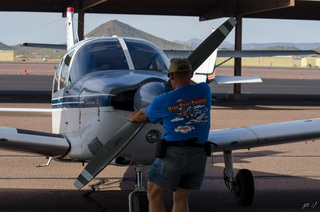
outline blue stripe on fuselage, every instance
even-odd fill
[[[52,107],[53,109],[62,108],[87,108],[94,107],[109,106],[113,105],[111,103],[113,95],[107,94],[100,94],[96,95],[78,96],[68,96],[52,99]]]

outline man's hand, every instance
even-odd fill
[[[128,121],[135,122],[144,122],[148,121],[148,118],[145,112],[145,108],[140,109],[139,111],[135,111],[131,112],[128,118]]]
[[[133,122],[134,122],[134,116],[136,115],[137,111],[132,111],[134,112],[131,112],[128,118],[128,121]]]

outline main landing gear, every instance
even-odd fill
[[[143,165],[137,165],[135,169],[136,173],[136,175],[135,190],[130,193],[129,196],[129,212],[148,212],[148,205],[147,192],[143,186],[142,185],[142,181],[143,169],[144,171]]]
[[[233,178],[233,168],[232,151],[224,151],[224,155],[225,167],[223,175],[225,183],[228,189],[235,194],[236,199],[239,206],[250,206],[252,203],[254,195],[254,180],[251,171],[244,169],[239,170],[236,176]],[[129,212],[148,212],[148,205],[147,192],[142,185],[142,174],[144,169],[142,165],[137,165],[135,169],[136,175],[135,190],[129,194]]]
[[[225,167],[223,175],[224,175],[224,180],[226,185],[229,190],[235,194],[236,199],[239,206],[250,206],[252,203],[254,195],[254,180],[251,171],[244,169],[239,170],[235,178],[233,176],[233,166],[232,155],[232,151],[225,151],[224,154]]]

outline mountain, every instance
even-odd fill
[[[0,42],[0,50],[13,50],[11,47],[4,44]]]
[[[178,43],[183,45],[187,45],[191,46],[196,47],[200,45],[202,41],[201,39],[193,38],[186,41],[176,40],[175,40],[172,42]]]
[[[116,20],[112,20],[112,21],[107,22],[99,26],[84,36],[87,37],[110,37],[114,35],[116,35],[120,37],[133,37],[147,40],[155,44],[161,48],[162,49],[167,50],[176,49],[174,50],[195,49],[189,46],[183,45],[173,42],[168,41],[152,35],[137,29]]]
[[[308,50],[315,49],[319,47],[320,47],[320,43],[258,43],[260,44],[254,43],[247,43],[249,44],[244,44],[242,45],[243,49],[253,50],[254,49],[263,49],[275,46],[289,47],[293,47],[297,49],[304,50]]]
[[[320,43],[246,43],[242,44],[242,49],[245,50],[258,50],[275,49],[279,49],[279,47],[283,49],[291,49],[310,50],[315,49],[320,47]],[[174,42],[184,45],[188,45],[196,47],[202,42],[202,40],[194,38],[186,41],[176,40]],[[223,42],[220,46],[220,47],[229,49],[233,49],[235,45],[227,41],[223,41]]]

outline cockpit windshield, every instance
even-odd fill
[[[121,45],[117,37],[113,38],[92,40],[80,47],[74,59],[70,72],[71,83],[77,80],[82,76],[88,73],[105,70],[128,70],[129,66],[127,60],[128,55],[125,55],[124,51],[129,53],[135,70],[149,70],[164,71],[168,70],[168,62],[163,52],[154,45],[146,41],[126,38],[125,41],[127,49],[123,50],[125,47]]]
[[[118,41],[115,37],[114,39],[102,40],[96,40],[88,44],[83,46],[78,52],[73,63],[72,69],[70,73],[71,77],[71,81],[75,81],[83,75],[92,72],[104,70],[128,69],[128,66],[121,46]]]
[[[126,38],[125,41],[132,59],[135,71],[136,70],[148,70],[163,71],[167,71],[168,69],[168,63],[165,59],[166,57],[164,56],[162,51],[156,46],[151,43],[144,41],[133,39]]]

